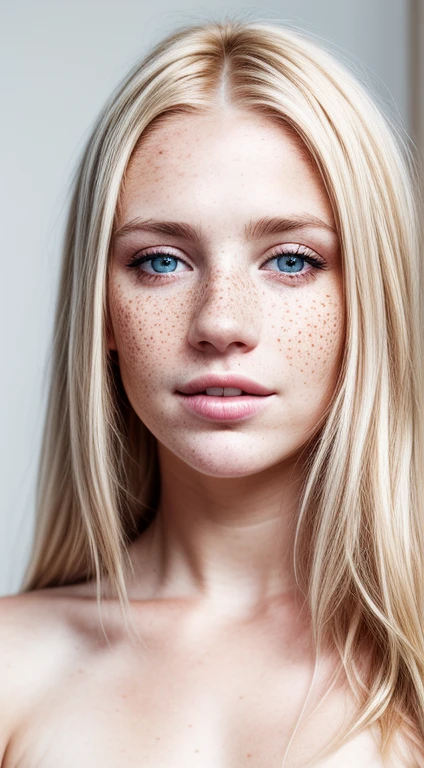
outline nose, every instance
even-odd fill
[[[259,342],[261,322],[261,314],[257,287],[251,284],[246,274],[241,274],[240,266],[226,269],[217,269],[205,279],[198,290],[192,311],[188,337],[189,343],[196,349],[213,354],[217,351],[223,353],[231,349],[238,349],[242,352],[248,352],[255,348]]]

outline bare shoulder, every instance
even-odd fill
[[[85,634],[90,631],[91,623],[88,617],[92,616],[95,600],[90,591],[79,585],[73,587],[62,587],[39,590],[0,598],[0,653],[13,655],[32,650],[35,654],[47,645],[51,651],[54,647],[64,648],[64,641],[74,639],[76,635]]]
[[[83,646],[94,642],[99,631],[95,600],[84,594],[84,590],[69,588],[52,588],[0,598],[0,759],[3,755],[10,734],[18,723],[58,678],[63,673],[70,667]]]

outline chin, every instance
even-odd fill
[[[258,434],[257,436],[236,434],[231,435],[227,432],[220,435],[208,436],[204,435],[197,439],[184,444],[172,445],[169,441],[164,445],[167,455],[167,463],[172,462],[172,457],[179,460],[199,473],[212,477],[233,478],[250,476],[268,470],[272,467],[292,460],[304,444],[303,440],[300,445],[291,443],[286,445],[282,439],[278,440],[274,435],[273,441],[263,435]]]

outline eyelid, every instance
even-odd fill
[[[283,243],[276,246],[272,249],[274,256],[279,254],[283,250],[287,253],[292,253],[293,255],[297,255],[311,257],[315,258],[320,261],[324,262],[325,260],[317,251],[306,245],[300,243],[286,242],[288,243]]]
[[[284,284],[293,286],[305,284],[309,281],[316,278],[318,272],[329,268],[325,259],[308,247],[303,245],[291,243],[274,247],[274,254],[269,255],[261,264],[259,269],[268,274],[269,279],[277,280],[279,284]],[[190,272],[193,268],[179,256],[175,255],[168,247],[152,247],[143,252],[138,251],[131,259],[127,267],[137,268],[136,278],[145,284],[152,283],[165,285],[173,282],[183,270],[168,272],[150,272],[140,268],[143,263],[152,262],[156,257],[168,255],[179,263],[189,267]],[[287,273],[282,271],[264,268],[271,262],[286,256],[294,256],[302,259],[309,268],[300,271]]]
[[[303,256],[315,260],[321,264],[326,264],[326,261],[315,251],[308,246],[297,243],[284,243],[273,247],[273,252],[266,257],[262,264],[262,267],[267,261],[282,255],[286,255],[290,254]],[[134,262],[138,261],[145,258],[146,262],[148,256],[152,257],[162,254],[169,255],[190,267],[186,260],[172,250],[172,246],[151,246],[138,252],[130,258],[130,262],[126,266],[134,266]]]
[[[143,263],[145,263],[159,255],[167,255],[191,268],[189,264],[180,256],[169,250],[170,246],[161,246],[155,247],[153,246],[146,250],[136,252],[133,256],[130,257],[129,263],[126,264],[127,267],[136,267]]]

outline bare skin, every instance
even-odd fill
[[[249,768],[282,768],[284,754],[310,683],[311,669],[305,658],[303,631],[295,614],[291,628],[287,624],[290,610],[281,603],[269,607],[264,615],[250,620],[224,620],[178,600],[145,600],[132,603],[132,610],[143,645],[129,642],[122,631],[122,620],[116,605],[106,603],[104,615],[110,646],[99,629],[94,599],[73,587],[2,600],[1,652],[3,661],[1,697],[3,753],[2,768],[115,768],[120,765],[159,768]],[[286,768],[303,768],[351,710],[351,703],[342,687],[338,687],[299,733],[287,758]],[[364,733],[326,760],[310,763],[317,768],[383,768],[371,733]],[[325,676],[330,671],[328,662],[321,670],[312,705],[316,704],[325,689]]]
[[[135,766],[177,768],[282,768],[284,755],[312,681],[314,666],[309,615],[297,590],[292,561],[293,531],[303,469],[300,452],[319,426],[337,384],[344,338],[344,312],[340,252],[333,214],[324,186],[305,153],[287,130],[259,116],[228,110],[224,113],[171,118],[143,141],[130,162],[120,202],[111,257],[108,296],[110,314],[109,349],[117,351],[123,383],[133,408],[158,440],[162,490],[157,518],[130,549],[135,572],[128,585],[132,617],[141,643],[126,636],[116,601],[106,599],[103,618],[109,644],[99,628],[93,585],[79,585],[3,599],[0,641],[5,665],[1,696],[3,768],[55,768]],[[186,411],[175,392],[193,378],[208,372],[245,374],[274,392],[265,410],[241,422],[210,422]],[[301,768],[335,734],[355,705],[342,680],[294,737],[284,768]],[[311,764],[319,768],[381,768],[383,764],[373,734],[366,730],[331,757]],[[307,214],[321,220],[321,226],[304,225],[246,240],[244,228],[265,216],[299,218]],[[149,232],[139,227],[141,218],[183,222],[199,229],[199,239]],[[330,652],[318,668],[307,713],[323,698],[336,659]],[[156,261],[129,268],[130,259],[154,251],[170,255],[173,270],[150,279]],[[292,262],[276,259],[286,248],[300,250]],[[301,257],[313,255],[321,268]]]

